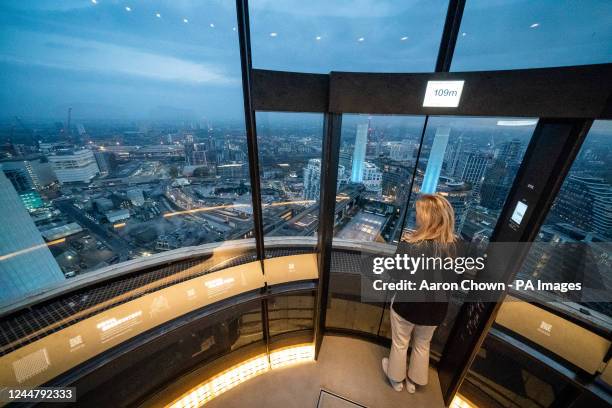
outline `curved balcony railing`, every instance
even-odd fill
[[[194,367],[210,366],[210,373],[219,372],[233,362],[279,347],[313,341],[315,298],[318,276],[315,238],[267,237],[265,241],[268,258],[261,262],[256,260],[254,240],[241,240],[179,249],[129,261],[78,277],[65,283],[29,297],[2,310],[0,320],[0,383],[13,386],[72,385],[79,389],[79,400],[94,404],[122,405],[136,403]],[[365,303],[361,301],[361,254],[391,255],[395,249],[393,245],[334,239],[330,272],[330,286],[326,325],[326,332],[356,336],[380,343],[388,343],[390,339],[389,303]],[[432,348],[434,359],[441,353],[460,303],[451,304],[451,312],[432,340]],[[111,395],[99,391],[110,380],[121,385],[122,392]]]
[[[102,394],[95,390],[111,377],[121,379],[119,366],[131,372],[140,370],[145,375],[151,364],[137,356],[148,355],[159,367],[168,365],[167,369],[145,382],[125,385],[136,396],[121,395],[121,404],[143,395],[195,365],[215,360],[239,349],[257,349],[269,344],[312,341],[314,306],[314,292],[318,276],[316,258],[312,250],[315,239],[297,239],[275,238],[265,240],[272,257],[261,262],[255,260],[253,240],[243,240],[185,248],[111,266],[29,297],[2,310],[2,331],[0,383],[12,386],[76,385],[84,397],[79,401],[98,401]],[[264,326],[271,339],[264,343]],[[114,371],[108,373],[110,361]]]

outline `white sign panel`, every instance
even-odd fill
[[[511,220],[520,225],[527,209],[528,208],[527,204],[524,203],[519,201],[517,203],[513,213],[511,217]]]
[[[464,81],[428,81],[423,104],[423,107],[458,107],[464,83]]]

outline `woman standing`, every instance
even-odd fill
[[[392,345],[389,357],[382,360],[383,371],[396,391],[402,391],[404,379],[409,393],[415,393],[416,385],[425,386],[428,382],[430,342],[437,326],[443,322],[448,308],[448,301],[399,302],[395,295],[390,307],[390,318],[392,333]],[[446,257],[454,255],[456,238],[454,230],[455,222],[453,208],[445,198],[437,195],[423,195],[416,202],[416,220],[417,228],[410,236],[406,242],[401,242],[396,253],[412,256]],[[412,349],[408,371],[408,377],[406,377],[406,369],[407,351],[412,338]],[[427,280],[432,271],[416,271],[415,275]]]

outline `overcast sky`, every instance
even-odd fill
[[[0,5],[0,119],[18,115],[26,119],[63,119],[70,105],[75,119],[159,119],[186,118],[215,120],[241,118],[242,111],[239,55],[234,0],[3,0]],[[433,70],[447,6],[443,0],[250,0],[253,61],[256,68],[312,72],[347,71],[424,72]],[[612,54],[612,2],[608,0],[468,0],[452,70],[488,70],[610,62]]]

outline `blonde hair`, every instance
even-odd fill
[[[416,202],[416,218],[417,228],[407,239],[408,242],[413,243],[429,240],[442,244],[453,244],[457,239],[454,232],[455,222],[454,210],[446,198],[438,194],[424,194]]]

